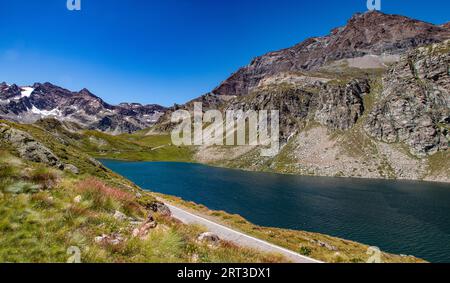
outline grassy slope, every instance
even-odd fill
[[[80,145],[86,152],[93,156],[101,158],[103,157],[122,160],[145,161],[172,161],[189,162],[193,161],[193,151],[185,147],[178,147],[171,144],[171,139],[169,135],[156,135],[148,136],[142,132],[131,135],[127,134],[116,136],[112,136],[95,131],[86,131],[83,136]]]
[[[114,218],[113,214],[117,210],[137,219],[145,219],[149,213],[145,206],[155,200],[149,193],[143,192],[130,182],[108,170],[99,168],[87,160],[89,157],[76,149],[71,143],[76,143],[76,135],[69,139],[63,129],[54,128],[52,134],[35,126],[8,123],[31,134],[60,156],[65,162],[76,165],[81,171],[81,175],[75,175],[18,158],[14,149],[5,144],[0,145],[0,262],[65,262],[69,257],[66,250],[73,245],[81,249],[81,261],[86,262],[279,262],[284,261],[280,256],[262,253],[249,249],[238,247],[225,241],[213,249],[206,244],[195,241],[197,237],[204,229],[200,227],[182,224],[173,219],[155,215],[159,224],[157,228],[151,231],[147,239],[132,238],[131,233],[134,227],[127,221],[121,221]],[[119,233],[127,240],[118,245],[95,243],[94,237]],[[75,201],[76,196],[81,196],[81,202]],[[138,191],[143,197],[135,196]],[[54,137],[59,135],[59,140]]]

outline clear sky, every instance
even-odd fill
[[[182,103],[208,92],[240,67],[249,63],[252,58],[267,52],[291,46],[309,37],[328,34],[332,28],[343,25],[356,12],[365,12],[366,0],[204,0],[81,0],[82,11],[70,11],[66,9],[66,0],[0,0],[0,81],[22,85],[48,81],[72,90],[87,88],[110,103],[128,102],[155,103],[169,106],[175,103]],[[438,24],[449,21],[450,0],[382,0],[382,12],[400,14]]]

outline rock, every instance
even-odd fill
[[[94,239],[97,244],[106,245],[118,245],[124,242],[125,241],[121,234],[117,233],[113,233],[109,235],[104,234],[101,236],[99,236]]]
[[[103,167],[103,166],[100,162],[93,158],[92,157],[88,157],[88,161],[93,165],[97,167]]]
[[[12,145],[19,153],[20,157],[29,161],[35,162],[42,163],[61,169],[62,165],[58,157],[50,150],[41,143],[36,141],[32,136],[25,132],[11,127],[5,124],[0,124],[0,140]]]
[[[65,164],[64,167],[64,171],[70,172],[71,173],[77,175],[79,174],[79,169],[75,166],[71,164]]]
[[[169,216],[169,218],[172,214],[168,206],[161,202],[153,202],[151,205],[151,210],[156,213],[158,213],[161,215],[165,216]]]
[[[116,210],[113,216],[116,220],[123,221],[125,221],[129,219],[127,216],[119,211]]]
[[[138,198],[142,198],[142,194],[138,192],[135,194],[136,198],[140,199]]]
[[[198,241],[203,242],[208,242],[211,244],[215,245],[219,244],[220,240],[219,236],[218,236],[215,234],[210,232],[207,232],[200,234],[197,239]]]
[[[321,241],[317,241],[317,243],[320,247],[324,247],[331,251],[337,251],[338,249],[336,247],[329,244]]]
[[[139,220],[132,217],[128,217],[128,216],[121,212],[116,210],[113,216],[116,220],[123,221],[129,221],[131,225],[136,225],[134,224],[139,223],[139,224],[143,221],[139,221]]]
[[[133,230],[132,235],[134,237],[145,239],[151,230],[157,227],[157,223],[155,219],[154,220],[153,215],[149,215],[147,219],[144,223],[141,224],[141,226]]]
[[[75,197],[73,201],[75,202],[73,203],[81,203],[82,199],[82,197],[83,196],[79,195]]]

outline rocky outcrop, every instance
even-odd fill
[[[344,85],[338,85],[328,84],[323,87],[319,93],[318,98],[318,107],[315,114],[315,120],[321,124],[335,130],[348,130],[354,125],[363,114],[364,110],[363,96],[370,92],[369,82],[366,80],[353,80]]]
[[[424,48],[420,48],[404,57],[400,62],[391,67],[383,78],[383,91],[374,109],[369,115],[364,127],[369,135],[381,141],[389,143],[406,143],[415,156],[425,156],[448,148],[450,123],[450,76],[449,72],[450,60],[450,40],[441,44],[437,44]]]
[[[238,97],[230,102],[225,110],[280,110],[280,132],[281,140],[285,142],[291,136],[297,132],[306,121],[315,121],[333,130],[348,130],[355,124],[362,115],[364,111],[363,97],[370,91],[370,86],[367,79],[355,79],[346,83],[342,82],[338,83],[334,81],[327,82],[310,80],[300,81],[293,83],[287,83],[268,85],[256,88],[252,94],[246,97]]]
[[[12,145],[16,149],[19,154],[23,159],[35,162],[47,164],[47,165],[63,169],[64,165],[60,161],[58,157],[49,149],[39,142],[37,141],[29,134],[11,127],[5,124],[0,124],[0,141]]]
[[[64,166],[64,170],[71,173],[76,175],[80,173],[79,169],[75,166],[71,164],[65,164]]]
[[[346,26],[334,29],[329,36],[311,38],[293,47],[270,53],[256,58],[247,66],[240,69],[212,92],[218,95],[247,95],[265,78],[284,72],[293,71],[307,71],[316,70],[331,62],[351,58],[363,57],[367,55],[390,55],[401,54],[416,47],[423,46],[442,41],[450,38],[450,32],[447,26],[439,26],[397,15],[388,15],[376,11],[355,15],[348,22]]]
[[[8,86],[5,82],[0,85],[0,118],[25,123],[33,123],[43,118],[53,118],[63,121],[76,123],[85,128],[98,130],[115,134],[128,133],[147,128],[155,124],[165,111],[164,107],[157,105],[151,105],[131,104],[123,103],[117,106],[110,105],[86,89],[77,92],[73,92],[49,83],[41,84],[37,83],[29,87],[20,87],[16,85]]]

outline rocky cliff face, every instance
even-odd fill
[[[281,72],[294,71],[307,71],[316,70],[325,65],[334,61],[351,58],[361,58],[368,55],[384,56],[401,54],[410,49],[442,41],[450,37],[448,26],[438,26],[396,15],[388,15],[376,11],[355,15],[348,22],[346,26],[334,29],[329,36],[311,38],[293,47],[278,51],[269,53],[255,59],[247,66],[239,70],[215,89],[213,93],[219,95],[246,95],[265,78],[272,76]]]
[[[0,86],[0,118],[27,123],[33,123],[42,118],[52,117],[64,121],[68,121],[77,123],[86,128],[97,129],[102,131],[116,134],[125,132],[128,133],[147,128],[153,125],[165,111],[165,108],[157,105],[123,104],[116,106],[110,105],[86,89],[77,92],[73,92],[48,83],[43,84],[37,83],[29,87],[20,87],[16,85],[8,85],[3,82]]]
[[[448,149],[450,118],[450,40],[442,44],[435,44],[428,47],[420,48],[407,55],[399,62],[390,68],[383,77],[383,91],[374,109],[369,115],[364,128],[369,135],[381,141],[389,143],[406,143],[414,155],[423,156]]]
[[[339,83],[325,79],[308,79],[303,80],[299,79],[294,83],[288,83],[264,85],[255,89],[251,96],[245,97],[238,97],[231,101],[227,105],[226,110],[280,110],[280,133],[282,142],[287,142],[288,138],[292,136],[298,132],[306,122],[317,122],[332,130],[348,130],[357,122],[364,112],[363,97],[371,91],[368,79],[354,79],[346,83],[342,82]]]

